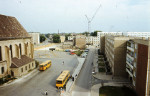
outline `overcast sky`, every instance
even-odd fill
[[[95,17],[91,23],[91,31],[97,30],[108,31],[121,31],[125,32],[130,31],[146,31],[144,32],[150,31],[150,0],[0,0],[0,14],[16,17],[23,26],[28,32],[32,32],[51,33],[58,32],[58,28],[60,32],[83,32],[88,30],[88,25],[87,20],[85,16],[86,14],[91,19],[93,15],[100,5],[101,5]]]

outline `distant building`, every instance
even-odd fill
[[[150,96],[150,52],[149,54],[150,50],[150,41],[143,38],[143,40],[141,39],[133,39],[128,41],[127,43],[126,60],[126,71],[128,74],[129,79],[131,80],[132,84],[138,95],[139,96]]]
[[[143,37],[147,38],[150,37],[150,32],[127,32],[123,34],[127,35],[125,36],[130,36],[139,37]]]
[[[0,15],[0,78],[5,76],[9,74],[9,75],[14,76],[21,76],[29,72],[29,70],[34,69],[35,67],[35,62],[33,54],[34,52],[34,46],[32,42],[31,38],[24,28],[22,26],[17,20],[15,17],[8,16],[2,15]]]
[[[68,40],[74,40],[75,36],[68,36]]]
[[[60,36],[61,43],[63,43],[65,40],[65,36]]]
[[[40,43],[40,33],[38,32],[29,32],[29,34],[32,38],[33,40],[33,44],[35,44],[35,45]]]
[[[84,35],[79,35],[75,36],[75,47],[82,49],[84,49],[86,46],[86,36]]]
[[[69,49],[73,48],[73,40],[67,40],[63,43],[62,48],[65,49]]]

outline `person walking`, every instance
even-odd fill
[[[64,65],[64,61],[63,60],[62,65]]]
[[[47,90],[46,89],[45,94],[47,96],[48,94]]]

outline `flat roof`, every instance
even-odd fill
[[[66,76],[68,75],[69,71],[68,70],[64,70],[59,76],[56,80],[57,81],[63,81]]]

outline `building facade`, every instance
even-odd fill
[[[84,35],[78,35],[76,36],[74,42],[75,40],[75,47],[82,49],[84,49],[86,46],[86,36]]]
[[[60,39],[61,43],[65,42],[65,36],[60,36]]]
[[[105,53],[105,36],[108,35],[115,35],[113,36],[118,35],[120,35],[121,37],[122,33],[123,32],[98,32],[97,36],[98,36],[100,40],[99,41],[99,46],[101,53]]]
[[[136,91],[138,95],[139,96],[150,96],[150,74],[149,69],[150,71],[150,64],[149,66],[150,60],[150,41],[143,38],[144,39],[134,39],[130,40],[127,42],[126,63],[126,71],[128,74],[128,76],[132,83],[133,87]]]
[[[7,76],[5,75],[17,76],[21,76],[25,74],[30,70],[34,69],[35,67],[35,62],[33,53],[34,51],[34,46],[32,42],[31,38],[24,28],[22,26],[17,20],[15,17],[6,16],[4,15],[0,15],[0,78]]]
[[[34,45],[35,43],[35,45],[40,43],[40,33],[38,32],[29,32],[29,34],[32,38],[33,42]]]
[[[113,76],[117,76],[126,77],[127,75],[125,68],[126,70],[126,62],[125,64],[126,60],[126,43],[129,39],[129,37],[117,36],[108,35],[106,36],[105,37],[105,54],[107,58],[108,63],[109,61],[109,66],[111,67],[111,71],[113,75]]]
[[[150,32],[126,32],[125,35],[128,36],[141,37],[145,37],[146,38],[150,37]]]

